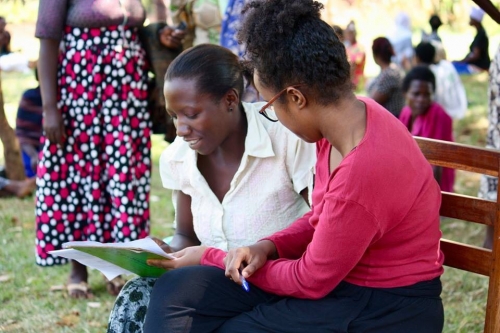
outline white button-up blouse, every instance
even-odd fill
[[[174,202],[176,192],[180,191],[190,196],[194,230],[202,244],[224,250],[249,245],[286,227],[309,210],[308,205],[299,194],[303,189],[308,188],[311,194],[312,188],[314,167],[316,159],[315,145],[304,142],[279,123],[272,123],[257,113],[264,103],[243,103],[248,122],[248,129],[245,144],[245,151],[240,165],[222,202],[218,200],[197,168],[197,155],[182,138],[177,138],[162,154],[160,160],[160,173],[164,187],[173,190]]]

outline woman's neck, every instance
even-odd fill
[[[366,106],[363,102],[358,100],[355,95],[351,93],[348,97],[336,102],[320,111],[317,118],[317,122],[320,131],[325,139],[345,157],[349,152],[357,146],[364,136],[366,131],[366,118],[367,120]]]
[[[240,104],[237,110],[233,112],[238,112],[237,117],[238,118],[234,120],[236,124],[225,140],[221,144],[213,153],[206,157],[213,159],[220,161],[240,161],[244,153],[245,149],[245,142],[248,130],[248,124],[246,115],[242,105]]]
[[[390,68],[391,63],[389,62],[385,63],[387,62],[380,62],[380,66],[382,70],[387,69],[389,66]]]

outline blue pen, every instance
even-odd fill
[[[250,288],[248,283],[244,277],[243,276],[241,270],[239,270],[242,283],[242,286],[245,291],[248,292],[250,291]]]

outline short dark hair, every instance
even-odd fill
[[[384,37],[379,37],[375,39],[374,40],[372,46],[372,52],[374,57],[376,56],[381,60],[387,63],[390,63],[391,61],[392,56],[394,56],[394,51],[392,45],[388,39]]]
[[[403,81],[402,88],[403,92],[407,92],[413,80],[417,80],[426,82],[431,83],[433,92],[435,90],[436,82],[435,77],[433,73],[428,66],[419,65],[414,67],[408,72]]]
[[[197,91],[201,94],[206,94],[218,101],[231,89],[237,89],[241,100],[244,86],[243,75],[243,68],[238,59],[238,57],[229,50],[220,46],[208,44],[202,44],[186,50],[176,57],[169,66],[165,76],[165,81],[170,81],[176,78],[189,79],[195,79]]]
[[[442,22],[440,18],[437,14],[435,14],[430,17],[429,22],[430,25],[433,30],[437,30],[442,24]]]
[[[324,8],[321,3],[311,0],[281,0],[263,1],[251,1],[245,8],[246,19],[239,33],[239,39],[247,48],[246,56],[250,69],[256,69],[259,75],[259,79],[264,86],[276,92],[290,85],[303,84],[304,93],[310,94],[312,99],[320,105],[327,105],[336,101],[347,92],[352,91],[352,84],[350,78],[350,68],[346,55],[345,47],[336,34],[333,28],[320,18],[320,10]]]
[[[426,64],[430,64],[434,63],[434,60],[436,52],[435,48],[431,43],[427,42],[420,42],[415,48],[415,54],[418,59],[422,62]]]
[[[332,25],[332,27],[338,38],[341,39],[343,38],[343,35],[344,31],[340,26],[336,25]]]

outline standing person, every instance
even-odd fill
[[[422,35],[421,42],[428,42],[432,44],[436,50],[435,55],[434,62],[438,62],[446,59],[446,52],[443,45],[441,38],[438,33],[438,29],[442,26],[442,22],[440,18],[436,13],[430,17],[429,22],[431,27],[431,31],[428,35],[425,31],[422,31]]]
[[[388,39],[384,37],[379,37],[374,40],[372,46],[372,51],[375,62],[381,69],[379,75],[367,84],[367,92],[369,96],[388,110],[395,116],[398,117],[404,105],[404,95],[401,89],[402,78],[403,78],[402,70],[391,60],[394,54],[392,46]]]
[[[16,52],[12,52],[10,42],[11,44],[11,34],[6,29],[7,23],[6,19],[2,16],[0,16],[0,70],[8,72],[13,71],[28,73],[31,69],[35,67],[35,62],[30,60],[24,55]]]
[[[489,70],[489,80],[488,93],[489,97],[488,114],[489,125],[488,126],[486,147],[488,148],[500,150],[500,46],[499,46],[491,63]],[[497,201],[498,178],[489,176],[481,176],[480,187],[478,197],[489,200]],[[500,11],[488,0],[474,0],[475,3],[488,13],[493,20],[500,25]],[[494,228],[488,225],[483,246],[492,249]]]
[[[433,101],[433,97],[436,86],[436,81],[433,72],[426,66],[415,66],[405,77],[403,83],[403,90],[405,93],[407,105],[403,109],[399,118],[408,129],[412,135],[428,138],[447,141],[453,141],[453,125],[452,118],[445,111],[440,104]],[[454,169],[433,166],[434,174],[437,181],[440,185],[442,191],[453,192],[455,173]]]
[[[40,0],[36,32],[40,42],[39,71],[44,114],[44,127],[43,148],[38,171],[36,199],[36,261],[39,266],[66,264],[68,259],[52,256],[49,251],[61,248],[61,244],[67,241],[89,240],[103,242],[123,242],[145,237],[149,234],[149,199],[151,162],[150,153],[150,118],[147,108],[147,78],[145,53],[138,38],[137,29],[143,25],[146,13],[139,0]],[[87,284],[88,276],[86,267],[73,260],[67,287],[70,297],[85,298],[92,296]],[[111,281],[107,286],[110,293],[117,294],[122,284]]]
[[[240,97],[243,91],[243,70],[236,55],[219,46],[204,44],[189,49],[176,58],[169,67],[166,77],[165,92],[169,112],[174,118],[179,138],[163,152],[160,161],[160,173],[164,187],[174,191],[173,200],[176,213],[176,232],[169,246],[162,244],[168,252],[177,251],[189,246],[202,244],[225,250],[250,244],[288,226],[308,210],[307,199],[308,188],[312,183],[315,154],[314,145],[303,142],[280,124],[258,116],[258,111],[265,103],[242,103]],[[128,282],[119,295],[110,316],[108,333],[141,332],[155,278],[138,278]],[[190,120],[185,117],[195,113],[196,119]]]
[[[387,37],[392,45],[394,51],[394,55],[393,62],[406,71],[408,71],[411,67],[411,63],[413,56],[413,47],[412,40],[411,21],[409,15],[405,12],[399,12],[396,16],[394,20],[395,26],[393,32]]]
[[[173,24],[176,26],[184,22],[187,26],[187,34],[183,41],[184,49],[201,44],[207,43],[219,45],[220,41],[221,25],[223,16],[227,6],[228,0],[170,0],[170,11]]]
[[[444,59],[437,62],[434,61],[435,57],[436,49],[430,42],[421,42],[415,49],[415,59],[417,64],[428,66],[432,71],[436,79],[435,92],[434,100],[441,105],[449,116],[455,119],[460,119],[464,117],[468,107],[466,92],[459,75],[452,63]]]
[[[241,25],[244,19],[243,11],[248,0],[229,0],[222,20],[221,27],[220,45],[230,50],[241,59],[244,59],[245,47],[243,44],[238,42],[237,33],[241,29]],[[243,101],[248,102],[254,102],[259,101],[260,97],[254,88],[249,82],[245,82],[245,89],[242,98]]]
[[[6,21],[5,17],[1,16],[0,17],[0,57],[8,54],[11,53],[10,44],[11,37],[9,32],[6,29],[7,22]]]
[[[353,84],[356,89],[360,86],[364,84],[364,70],[366,59],[366,54],[362,45],[357,42],[357,33],[354,21],[351,21],[343,32],[344,42],[346,49],[347,55],[351,68],[351,79]]]
[[[471,74],[478,73],[485,70],[488,70],[490,66],[489,47],[489,40],[485,30],[481,23],[484,16],[484,11],[478,7],[472,7],[470,13],[470,18],[469,25],[475,28],[477,32],[469,48],[469,52],[462,60],[452,62],[459,74]]]
[[[442,26],[442,22],[440,18],[437,14],[432,14],[429,20],[429,24],[431,28],[431,31],[428,35],[426,32],[422,30],[422,41],[425,41],[429,42],[434,41],[441,43],[442,42],[441,38],[438,33],[438,29]]]
[[[173,268],[156,281],[147,315],[144,332],[294,332],[300,331],[323,332],[442,332],[444,318],[442,302],[440,297],[443,256],[440,250],[439,212],[441,193],[430,166],[406,127],[382,107],[370,99],[355,96],[351,88],[349,67],[344,48],[331,27],[320,18],[321,3],[310,0],[268,0],[252,2],[240,37],[246,44],[256,88],[274,109],[279,122],[306,141],[317,143],[317,161],[311,210],[286,229],[263,239],[253,245],[227,251],[203,246],[188,248],[174,254],[175,261],[151,260],[149,264]],[[339,151],[343,159],[339,165],[332,162],[331,151]],[[248,282],[247,292],[242,287],[242,275]]]

